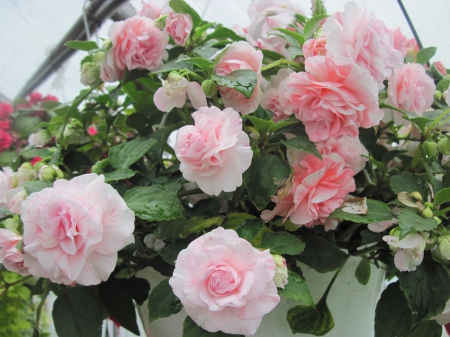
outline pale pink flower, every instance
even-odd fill
[[[162,82],[163,86],[156,91],[154,97],[154,102],[157,108],[162,111],[167,112],[171,111],[175,107],[182,108],[184,105],[188,96],[194,108],[198,110],[201,107],[207,106],[206,96],[198,82],[190,82],[185,78],[175,73],[170,73],[165,81]]]
[[[114,53],[113,49],[110,49],[106,54],[103,60],[100,65],[100,78],[105,82],[114,82],[118,81],[122,79],[124,75],[124,69],[120,69],[117,65],[114,58]]]
[[[275,195],[271,200],[277,204],[272,211],[264,210],[260,217],[267,222],[277,215],[284,217],[285,219],[289,218],[291,222],[298,226],[303,226],[311,227],[316,225],[325,223],[329,215],[343,203],[347,194],[355,190],[355,183],[353,179],[354,173],[350,168],[345,168],[343,163],[335,162],[329,158],[324,158],[321,160],[310,153],[299,162],[295,162],[293,166],[294,172],[292,179],[292,186],[287,195],[281,199]]]
[[[29,275],[28,269],[24,265],[23,255],[16,246],[23,240],[21,236],[7,229],[0,228],[0,262],[4,265],[7,270],[19,273],[20,275],[25,276]]]
[[[305,65],[306,72],[293,73],[281,83],[279,90],[280,101],[287,114],[294,113],[296,117],[304,123],[306,130],[311,141],[316,142],[325,140],[331,137],[337,138],[343,135],[354,137],[359,134],[358,127],[368,128],[378,124],[383,115],[382,111],[378,106],[378,90],[377,85],[368,71],[344,59],[334,60],[321,56],[315,56],[305,59]]]
[[[222,331],[229,334],[253,335],[261,323],[262,317],[274,309],[280,300],[274,281],[275,269],[274,259],[270,254],[269,250],[261,251],[255,248],[247,241],[238,237],[237,232],[220,227],[192,241],[187,248],[179,253],[173,275],[169,282],[175,294],[180,300],[189,316],[200,326],[204,329],[211,332]]]
[[[441,61],[437,61],[433,63],[435,67],[439,72],[441,74],[445,76],[447,74],[447,70],[443,63]]]
[[[50,134],[47,130],[40,130],[39,132],[32,134],[28,137],[28,144],[37,148],[41,148],[51,141],[52,138]]]
[[[31,194],[22,204],[20,213],[24,228],[24,255],[25,265],[32,275],[48,278],[53,282],[69,285],[75,282],[84,285],[94,285],[107,280],[114,269],[117,261],[117,252],[128,244],[133,242],[134,220],[134,214],[128,207],[115,189],[105,183],[103,175],[88,174],[74,178],[69,181],[62,179],[55,181],[53,188],[47,188]]]
[[[164,32],[168,33],[172,38],[177,45],[184,46],[187,39],[193,27],[192,19],[190,15],[186,14],[170,12],[166,19],[166,24],[164,30]]]
[[[113,44],[112,49],[114,60],[119,69],[124,70],[126,67],[128,70],[139,69],[146,69],[152,71],[159,69],[164,59],[168,58],[168,53],[165,49],[169,40],[169,36],[154,26],[152,19],[142,16],[135,16],[123,21],[113,23],[110,27],[108,34]]]
[[[313,56],[326,56],[327,53],[326,48],[326,38],[322,37],[321,38],[308,40],[303,44],[302,49],[305,58],[307,58]]]
[[[395,49],[395,44],[394,31],[387,28],[383,22],[377,19],[373,13],[367,13],[361,10],[355,2],[348,2],[344,7],[344,11],[341,15],[328,18],[322,28],[327,41],[326,46],[327,52],[327,56],[335,58],[340,57],[346,57],[356,64],[368,70],[378,84],[379,89],[384,88],[383,81],[391,75],[393,70],[401,67],[404,59],[401,51]]]
[[[10,104],[3,102],[1,102],[0,105],[0,119],[4,119],[8,118],[10,114],[14,111],[14,109]]]
[[[248,100],[245,96],[234,89],[223,86],[218,86],[221,96],[222,94],[223,103],[226,107],[230,107],[244,115],[248,114],[255,111],[259,105],[262,93],[260,87],[262,61],[263,55],[261,51],[258,51],[247,42],[243,41],[239,41],[231,44],[221,56],[217,62],[214,69],[214,74],[225,76],[236,70],[243,69],[250,69],[257,73],[257,84],[250,98]]]
[[[15,188],[8,191],[7,196],[8,206],[8,210],[12,213],[20,215],[20,209],[23,202],[27,196],[27,192],[23,186],[20,186]]]
[[[278,71],[276,75],[270,76],[270,81],[264,86],[263,93],[263,97],[261,101],[261,106],[265,109],[270,110],[273,114],[273,121],[276,122],[289,117],[284,111],[284,109],[279,100],[279,91],[278,89],[282,81],[290,75],[293,71],[287,68],[283,68]]]
[[[138,15],[147,17],[153,20],[155,20],[159,17],[161,13],[161,9],[157,3],[153,0],[141,0],[142,4],[142,8],[141,9],[138,13]]]
[[[376,233],[380,233],[391,227],[394,223],[397,223],[397,219],[393,219],[391,220],[374,223],[368,224],[368,229],[373,232]]]
[[[7,208],[8,199],[7,196],[8,191],[12,189],[14,187],[13,184],[13,179],[14,173],[12,169],[8,167],[6,167],[2,169],[4,170],[0,170],[0,208]]]
[[[229,192],[233,191],[242,184],[242,173],[247,170],[250,165],[253,153],[249,145],[249,139],[246,133],[242,131],[242,121],[238,113],[231,108],[227,108],[222,111],[216,107],[202,107],[192,114],[195,124],[182,127],[178,130],[175,146],[175,155],[181,161],[180,170],[186,180],[196,182],[201,190],[208,194],[219,195],[221,191]]]
[[[415,58],[420,49],[416,40],[414,39],[416,38],[411,38],[406,40],[406,49],[407,55],[411,56],[411,57]]]
[[[396,267],[401,271],[412,271],[416,270],[416,267],[422,263],[424,255],[424,251],[426,246],[426,242],[428,238],[428,233],[415,232],[417,233],[407,234],[404,238],[400,240],[399,236],[392,236],[388,235],[383,237],[383,240],[388,243],[392,251],[395,252],[394,261]]]
[[[404,64],[402,68],[395,70],[393,75],[389,78],[389,82],[387,90],[388,97],[385,102],[399,109],[414,113],[420,116],[428,109],[430,108],[433,102],[433,97],[436,87],[431,77],[427,75],[425,69],[421,64],[409,63],[408,64]],[[382,121],[388,122],[393,117],[396,124],[403,124],[404,120],[400,112],[389,110]]]
[[[394,49],[395,49],[401,52],[403,58],[406,56],[407,52],[406,46],[407,42],[407,40],[405,36],[402,33],[400,29],[401,28],[397,28],[392,30],[394,37]]]

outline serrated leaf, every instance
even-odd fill
[[[438,224],[436,220],[432,218],[428,219],[422,217],[412,210],[408,209],[403,209],[398,216],[399,227],[402,229],[400,238],[402,238],[411,233],[418,232],[430,231],[436,228]]]
[[[282,143],[287,147],[303,151],[310,153],[314,155],[320,159],[322,159],[322,157],[318,151],[315,144],[307,139],[302,137],[298,137],[287,140],[282,140]]]
[[[70,48],[77,50],[88,51],[99,48],[96,42],[94,41],[79,41],[74,40],[70,41],[67,41],[64,45]]]
[[[301,301],[313,307],[316,307],[310,293],[309,289],[304,279],[300,276],[293,272],[288,269],[288,284],[284,285],[284,289],[278,289],[278,293],[283,297]]]
[[[131,178],[132,177],[136,174],[136,171],[129,169],[119,169],[117,170],[112,172],[104,173],[105,181],[105,182],[109,183],[109,182],[122,180]]]
[[[422,65],[430,61],[431,58],[436,54],[437,48],[435,47],[428,47],[420,50],[419,51],[416,56],[416,60],[415,62]]]
[[[251,219],[247,220],[240,224],[236,227],[236,231],[240,238],[246,239],[248,241],[252,241],[257,235],[261,233],[264,227],[264,222],[261,218],[257,218],[255,219]]]
[[[182,337],[227,337],[232,336],[239,337],[243,337],[245,336],[241,335],[228,334],[220,331],[216,332],[210,332],[205,330],[200,327],[188,316],[187,316],[184,322],[183,327]]]
[[[253,116],[248,116],[248,114],[245,118],[249,119],[252,123],[258,133],[264,135],[268,133],[272,129],[275,124],[272,120],[266,120],[258,118]]]
[[[425,186],[426,182],[423,179],[416,175],[411,173],[407,173],[403,172],[405,173],[400,173],[391,177],[390,186],[395,194],[398,194],[402,192],[406,192],[411,193],[417,191],[423,195],[425,190]]]
[[[203,58],[184,58],[177,61],[176,62],[176,63],[183,62],[190,63],[194,64],[200,68],[205,72],[206,72],[212,67],[213,63]]]
[[[187,238],[190,234],[199,233],[208,228],[215,226],[219,226],[222,222],[224,218],[223,216],[218,216],[207,219],[196,217],[187,220],[183,219],[179,219],[177,220],[160,222],[155,232],[155,236],[160,239],[171,241],[178,241],[176,240]]]
[[[445,267],[439,263],[430,258],[425,258],[421,265],[417,266],[416,271],[406,272],[401,272],[398,277],[400,282],[400,287],[403,291],[408,301],[408,305],[412,313],[412,320],[414,324],[423,322],[440,313],[444,310],[446,303],[450,297],[450,281]]]
[[[416,327],[413,333],[409,336],[407,337],[441,337],[442,335],[442,329],[443,331],[442,325],[441,325],[434,320],[430,320],[420,324],[420,325]]]
[[[370,223],[386,221],[391,220],[394,216],[390,208],[385,204],[383,202],[369,199],[366,200],[367,204],[368,210],[366,214],[354,214],[345,212],[339,208],[332,212],[329,217],[341,219],[358,223],[370,224]]]
[[[169,279],[165,279],[159,283],[156,287],[154,287],[149,296],[147,305],[149,313],[149,321],[150,323],[154,321],[159,318],[168,317],[178,312],[182,309],[178,299],[175,295],[169,283]]]
[[[177,196],[169,190],[159,185],[144,187],[137,187],[131,190],[127,191],[123,197],[129,208],[134,211],[137,217],[150,222],[177,219],[183,217],[184,210]]]
[[[349,256],[338,248],[335,244],[323,237],[310,235],[308,235],[301,238],[305,245],[303,253],[295,257],[297,260],[305,264],[320,273],[324,273],[336,270],[343,265]]]
[[[243,94],[247,99],[251,97],[256,86],[257,82],[257,74],[253,70],[247,69],[240,69],[232,72],[225,76],[219,75],[212,75],[211,78],[219,85],[234,89],[239,92]]]
[[[111,148],[109,154],[110,162],[111,166],[117,169],[128,169],[132,164],[136,162],[144,156],[150,149],[153,146],[158,142],[154,139],[151,138],[147,139],[139,138],[128,142],[120,144]]]
[[[304,26],[303,30],[306,38],[310,38],[316,29],[316,28],[320,21],[321,21],[329,16],[330,15],[324,14],[320,14],[322,15],[318,15],[314,16],[309,20],[307,22]]]
[[[231,229],[235,230],[237,227],[239,225],[245,221],[251,219],[255,219],[256,217],[250,214],[244,213],[231,213],[229,214],[228,214],[225,220],[221,223],[221,227],[225,228],[226,229]]]
[[[270,249],[271,253],[283,254],[292,255],[297,255],[302,253],[305,249],[305,245],[303,241],[295,236],[289,233],[285,232],[266,232],[262,234],[261,243],[261,247]]]
[[[371,266],[369,260],[363,257],[355,270],[355,276],[359,283],[366,286],[370,279],[371,271]]]
[[[52,182],[38,181],[31,181],[24,183],[24,187],[28,194],[29,195],[32,193],[41,191],[42,190],[46,188],[50,188],[53,187],[53,183]]]

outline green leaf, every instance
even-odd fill
[[[424,64],[428,62],[435,54],[437,50],[437,48],[435,47],[429,47],[421,49],[418,53],[417,53],[415,62],[419,64]]]
[[[250,98],[252,95],[257,83],[257,74],[253,70],[247,69],[240,69],[232,72],[225,76],[217,75],[212,75],[211,78],[219,85],[225,86],[229,88],[232,88],[243,94],[246,98]]]
[[[307,22],[304,26],[303,30],[306,38],[310,38],[316,29],[319,22],[328,17],[330,15],[324,14],[320,14],[322,15],[318,15],[314,16],[309,20]]]
[[[104,173],[105,178],[105,182],[109,183],[110,182],[122,180],[131,178],[132,177],[136,174],[136,171],[129,169],[119,169],[117,170],[112,172]]]
[[[417,191],[423,195],[426,187],[425,185],[426,183],[423,179],[416,175],[411,173],[407,173],[403,172],[405,173],[400,173],[395,175],[391,177],[390,181],[390,185],[394,193],[397,194],[404,192],[413,193],[411,192]]]
[[[127,191],[123,197],[129,208],[134,211],[137,217],[150,222],[157,221],[177,219],[183,217],[183,212],[184,210],[177,196],[169,190],[159,185],[144,187],[137,187],[131,190]]]
[[[322,0],[314,0],[315,9],[314,10],[313,15],[316,16],[324,14],[328,14],[327,13],[326,9]]]
[[[247,115],[245,118],[249,119],[252,123],[254,127],[260,134],[264,135],[271,131],[271,130],[275,124],[272,120],[266,120],[262,119],[252,116]]]
[[[88,288],[82,287],[76,287],[74,288],[64,288],[64,292],[54,302],[52,315],[58,336],[71,337],[101,337],[103,316],[102,318],[103,305],[96,299],[89,294]]]
[[[99,48],[96,42],[92,41],[79,41],[74,40],[70,41],[67,41],[64,45],[70,48],[77,50],[88,51]]]
[[[414,211],[409,209],[403,209],[398,216],[399,227],[402,229],[401,234],[401,238],[402,238],[411,233],[418,232],[430,231],[436,228],[438,224],[436,220],[432,218],[428,219],[424,218],[419,215]]]
[[[359,214],[354,214],[345,212],[340,208],[337,209],[330,214],[329,218],[336,218],[354,222],[357,223],[363,223],[367,224],[391,220],[394,216],[390,208],[385,204],[383,202],[369,199],[366,200],[368,211],[365,215]]]
[[[365,258],[362,258],[355,271],[355,276],[359,283],[366,286],[369,281],[371,272],[371,268],[369,260]]]
[[[416,271],[406,272],[401,272],[398,277],[400,282],[400,287],[403,291],[408,301],[409,307],[412,313],[412,320],[414,324],[421,323],[440,313],[444,310],[446,303],[450,297],[450,283],[446,268],[439,263],[430,258],[425,258],[421,265],[417,266]]]
[[[199,233],[208,228],[215,226],[220,226],[224,218],[223,216],[218,216],[207,219],[196,217],[188,220],[182,219],[177,220],[160,222],[155,233],[155,236],[160,239],[171,241],[178,241],[176,240],[187,238],[190,234]]]
[[[157,143],[156,140],[151,138],[147,139],[138,138],[128,142],[120,144],[111,148],[109,152],[110,163],[113,168],[120,169],[128,169],[132,164],[136,162],[146,154],[150,149],[153,146]]]
[[[130,296],[135,300],[138,305],[141,305],[147,300],[150,289],[150,285],[148,281],[145,279],[132,276],[132,277],[127,279],[125,282],[125,289]]]
[[[438,90],[442,92],[445,92],[448,88],[450,85],[450,79],[446,78],[445,78],[441,80],[437,83],[436,90]]]
[[[386,152],[383,156],[382,161],[385,166],[392,160],[400,155],[405,153],[407,151],[401,150],[393,150]]]
[[[213,24],[215,23],[207,23],[195,29],[195,32],[193,36],[193,40],[195,41],[204,33],[210,28],[215,25]]]
[[[203,58],[183,58],[176,61],[176,63],[183,62],[190,63],[194,64],[200,68],[205,72],[206,72],[212,67],[213,63]]]
[[[290,44],[294,46],[296,45],[300,47],[302,46],[305,41],[305,37],[304,36],[300,34],[284,28],[275,28],[271,30],[273,31],[277,31],[283,34],[276,33],[275,35],[277,35],[281,36],[287,40]]]
[[[313,307],[316,307],[310,293],[309,289],[304,279],[300,276],[293,272],[288,269],[288,284],[284,285],[284,289],[278,289],[278,293],[283,297],[301,301]]]
[[[206,37],[205,40],[216,39],[220,40],[225,39],[230,39],[233,41],[239,41],[244,40],[244,38],[238,35],[232,30],[228,28],[221,26],[220,26],[213,31],[215,32],[213,32]]]
[[[285,232],[266,232],[262,234],[261,243],[261,247],[270,249],[271,253],[294,255],[301,254],[305,248],[305,243],[301,240],[295,236],[289,233]]]
[[[320,273],[324,273],[336,270],[343,265],[349,256],[338,248],[335,244],[323,237],[311,235],[302,237],[302,239],[305,244],[305,248],[302,254],[294,257],[299,261],[305,264]]]
[[[41,191],[42,190],[46,188],[50,188],[53,187],[53,183],[52,182],[36,181],[31,181],[24,183],[24,187],[28,194],[29,195],[32,193]]]
[[[442,329],[443,331],[442,325],[441,325],[434,320],[430,320],[420,324],[409,337],[441,337],[442,335]]]
[[[158,251],[162,258],[168,263],[174,265],[179,253],[183,250],[186,249],[191,241],[189,240],[179,240],[165,246],[160,250]]]
[[[442,204],[450,201],[450,188],[445,188],[436,193],[434,201],[434,207],[436,208]]]
[[[169,0],[169,5],[175,12],[180,13],[184,13],[190,15],[192,19],[193,23],[193,29],[194,29],[200,25],[202,21],[198,13],[187,3],[183,0]]]
[[[377,137],[377,131],[373,128],[363,129],[365,128],[359,128],[359,138],[361,142],[367,150],[371,153],[378,140]]]
[[[151,323],[159,318],[163,318],[171,316],[173,314],[175,314],[181,310],[181,304],[178,299],[175,295],[169,283],[169,279],[165,279],[159,283],[156,287],[154,287],[149,296],[147,305],[149,313],[149,322]]]
[[[139,336],[139,329],[136,320],[136,314],[132,297],[127,293],[123,285],[118,280],[111,276],[106,282],[102,282],[99,286],[99,296],[106,309],[113,318],[122,326],[126,329]]]
[[[317,336],[321,336],[325,335],[335,327],[333,316],[326,303],[326,297],[323,297],[317,304],[315,307],[299,305],[288,310],[287,317],[288,322],[293,333],[311,334]]]
[[[192,64],[187,62],[178,62],[174,60],[164,64],[161,68],[151,73],[152,74],[160,74],[183,69],[187,69],[192,70]]]
[[[68,121],[70,118],[74,118],[79,120],[83,123],[83,118],[79,111],[78,112],[78,107],[81,103],[83,101],[87,98],[92,91],[94,89],[85,89],[87,90],[82,90],[79,95],[75,98],[69,108],[68,108],[64,118],[63,128],[62,128],[60,136],[63,140],[64,136],[64,131]]]
[[[240,224],[236,227],[236,231],[240,238],[246,239],[248,241],[252,241],[255,237],[261,233],[264,227],[264,222],[261,218],[257,218],[255,219],[251,219],[247,220]]]
[[[287,140],[282,140],[282,142],[285,146],[298,150],[304,151],[310,153],[314,155],[320,159],[322,159],[322,157],[318,151],[314,142],[309,141],[309,139],[301,137],[297,137]]]
[[[183,327],[182,337],[225,337],[232,336],[239,337],[243,337],[245,336],[241,335],[228,334],[220,331],[216,332],[210,332],[205,330],[200,327],[188,316],[187,316],[184,322]]]
[[[389,284],[383,292],[377,304],[375,314],[375,337],[409,337],[412,332],[411,325],[412,325],[411,312],[404,294],[401,290],[398,282]]]
[[[255,219],[256,217],[250,214],[244,213],[231,213],[229,214],[228,214],[225,220],[221,223],[221,227],[225,228],[226,229],[231,229],[235,230],[237,227],[239,225],[245,221],[249,219]]]
[[[277,189],[287,181],[291,173],[291,169],[289,165],[280,158],[274,155],[268,155],[264,156],[261,156],[255,159],[248,170],[243,175],[245,185],[250,199],[259,210],[265,208],[270,201],[271,196],[275,195]]]

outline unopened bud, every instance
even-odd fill
[[[23,185],[25,182],[33,180],[35,177],[35,172],[33,167],[31,163],[30,162],[26,162],[21,165],[17,171],[16,175],[17,181],[17,186]]]
[[[56,166],[52,165],[53,166],[44,165],[39,171],[38,176],[39,180],[43,181],[52,182],[56,179],[58,178],[58,172],[56,171],[61,171]]]
[[[437,144],[433,141],[424,141],[422,148],[425,154],[429,157],[434,157],[437,153]]]
[[[417,201],[422,201],[422,195],[417,191],[415,191],[411,193],[410,196]]]
[[[433,212],[430,207],[426,207],[422,212],[423,217],[427,218],[428,219],[432,218],[433,216]]]
[[[35,134],[31,134],[28,138],[28,142],[30,146],[31,145],[37,148],[41,148],[49,142],[50,142],[51,138],[51,137],[50,133],[46,130],[41,130]]]
[[[157,18],[157,19],[153,21],[153,25],[159,29],[162,30],[165,28],[166,24],[167,15],[163,15]]]
[[[284,289],[284,285],[288,284],[288,272],[285,258],[281,255],[271,254],[274,259],[276,268],[275,271],[274,282],[277,287],[282,288]]]
[[[438,239],[438,251],[441,256],[448,260],[450,260],[450,236],[445,236]]]
[[[391,229],[391,231],[389,233],[390,236],[393,236],[400,237],[401,233],[401,229],[398,227]]]
[[[206,79],[208,80],[203,81],[201,85],[202,89],[205,94],[207,98],[211,98],[215,96],[217,93],[217,87],[214,81],[210,79]]]
[[[106,53],[103,51],[98,51],[93,55],[93,59],[97,66],[100,66],[105,58],[106,57]]]
[[[46,165],[46,164],[41,161],[39,162],[38,162],[34,165],[34,169],[38,172],[42,167]]]
[[[442,92],[441,92],[438,90],[436,90],[433,97],[435,100],[440,100],[442,97]]]
[[[446,136],[440,140],[439,141],[437,146],[440,153],[444,155],[450,155],[450,140],[448,136]]]
[[[81,66],[80,72],[81,72],[80,82],[84,85],[86,86],[90,86],[94,88],[98,87],[102,82],[100,78],[100,69],[98,65],[94,62],[84,62]]]
[[[5,220],[3,224],[4,224],[5,229],[7,229],[16,233],[18,233],[18,228],[20,224],[20,221],[18,217],[16,216],[12,217],[14,218],[9,218]]]

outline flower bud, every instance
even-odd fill
[[[422,148],[425,154],[429,157],[434,157],[437,153],[437,144],[433,141],[424,141]]]
[[[27,162],[26,162],[21,165],[17,171],[16,176],[17,180],[17,184],[13,184],[13,186],[19,186],[24,184],[25,182],[30,181],[35,178],[35,172],[33,167],[31,163]]]
[[[39,171],[38,176],[39,180],[43,181],[52,182],[60,177],[62,178],[64,177],[62,172],[59,168],[54,165],[50,166],[46,165],[43,165]]]
[[[110,159],[109,158],[105,158],[105,159],[98,161],[92,166],[91,171],[92,173],[101,174],[105,167],[109,165],[110,161]]]
[[[106,57],[106,53],[103,51],[98,51],[93,55],[93,59],[97,66],[100,66],[105,58]]]
[[[34,169],[38,172],[42,167],[43,166],[45,166],[45,163],[41,161],[39,162],[38,162],[34,165]]]
[[[276,267],[275,271],[274,282],[277,287],[282,288],[284,289],[284,285],[288,284],[288,272],[285,258],[283,256],[279,255],[271,254],[274,259]]]
[[[444,155],[450,155],[450,140],[448,136],[446,136],[440,140],[439,141],[437,146],[440,153]]]
[[[410,196],[415,199],[415,200],[420,202],[421,200],[422,202],[422,195],[417,191],[415,191],[411,193]]]
[[[217,87],[214,81],[210,79],[206,79],[208,80],[203,81],[201,85],[202,88],[207,98],[211,98],[215,96],[217,93]]]
[[[14,218],[9,218],[5,220],[3,224],[4,224],[5,229],[7,229],[13,231],[13,232],[18,233],[18,228],[20,224],[19,217],[17,216],[12,217]]]
[[[450,260],[450,236],[443,236],[438,239],[438,251],[441,256],[448,260]]]
[[[389,233],[390,236],[393,236],[400,237],[401,233],[401,229],[398,227],[396,227],[392,229],[391,230]]]
[[[28,138],[28,142],[30,146],[31,145],[37,148],[41,148],[49,142],[50,142],[51,138],[51,137],[50,133],[46,130],[41,130],[35,134],[31,134]]]
[[[428,219],[433,217],[433,212],[430,207],[426,207],[422,212],[422,216]]]
[[[20,209],[23,202],[28,195],[28,194],[24,187],[20,186],[15,188],[8,191],[7,196],[7,202],[8,210],[12,213],[20,215]]]
[[[438,225],[442,223],[442,221],[439,217],[435,216],[433,216],[433,220],[434,218],[438,224]]]
[[[145,236],[143,241],[147,248],[152,250],[157,251],[163,248],[165,245],[164,241],[160,239],[156,239],[155,234],[151,233],[152,234],[148,234]]]
[[[157,18],[157,19],[153,21],[153,25],[157,28],[161,30],[163,30],[165,28],[166,24],[167,15],[163,15]]]
[[[99,86],[102,82],[100,78],[100,69],[98,65],[94,62],[84,62],[81,66],[81,74],[80,81],[83,85],[88,86],[92,86],[90,87],[95,88]]]
[[[79,144],[81,140],[81,135],[69,125],[67,125],[63,133],[63,137],[66,143],[69,144]]]
[[[442,97],[442,92],[441,92],[438,90],[436,90],[433,96],[434,99],[439,101]]]

